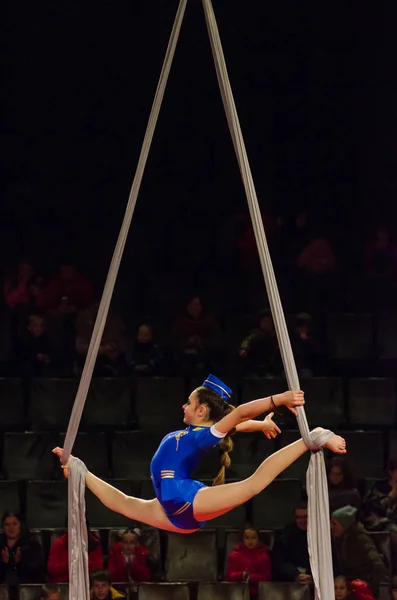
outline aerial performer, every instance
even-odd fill
[[[231,435],[237,432],[247,432],[262,431],[269,439],[275,437],[281,431],[272,419],[273,411],[263,420],[254,420],[257,416],[285,405],[295,416],[297,407],[304,405],[304,393],[300,391],[290,391],[245,403],[236,408],[229,403],[233,391],[215,375],[209,375],[202,385],[192,392],[183,407],[185,429],[170,433],[163,438],[151,462],[150,470],[156,498],[148,500],[128,496],[89,472],[78,458],[71,456],[67,464],[62,467],[67,478],[72,461],[79,461],[84,470],[86,485],[106,507],[131,519],[167,531],[187,534],[197,531],[209,520],[214,519],[248,501],[263,490],[283,471],[309,449],[301,439],[281,449],[264,460],[251,476],[239,482],[225,483],[225,468],[231,465],[229,454],[233,447]],[[198,465],[204,452],[215,445],[222,449],[221,468],[211,487],[191,479],[190,475]],[[324,428],[316,428],[310,434],[312,451],[326,447],[335,453],[346,454],[346,444],[343,438]],[[57,447],[52,451],[61,458],[62,448]]]

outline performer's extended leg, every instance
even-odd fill
[[[308,450],[306,446],[302,440],[298,440],[273,454],[262,463],[251,477],[239,482],[204,488],[200,490],[195,497],[193,505],[195,520],[202,521],[213,519],[246,502],[266,488],[277,476]],[[335,435],[325,445],[334,452],[345,453],[345,441],[340,437]]]

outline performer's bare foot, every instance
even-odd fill
[[[345,439],[338,435],[334,434],[327,442],[324,446],[333,452],[340,454],[344,454],[347,452],[346,449],[346,443]]]

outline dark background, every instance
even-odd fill
[[[7,1],[2,19],[3,63],[3,117],[1,133],[2,185],[1,214],[2,266],[15,256],[41,248],[40,261],[52,262],[66,253],[107,268],[128,196],[177,4],[175,0],[82,3]],[[276,2],[215,0],[214,6],[261,207],[267,214],[292,216],[304,209],[346,237],[378,220],[394,221],[397,175],[397,97],[396,40],[397,8],[394,2]],[[131,237],[140,224],[162,233],[156,242],[160,256],[167,241],[167,224],[194,222],[203,236],[216,235],[217,225],[238,212],[246,211],[246,203],[216,81],[201,2],[190,0],[134,219]]]

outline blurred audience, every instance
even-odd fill
[[[61,591],[59,587],[55,584],[48,583],[44,585],[43,585],[40,592],[40,600],[61,600]]]
[[[261,543],[259,531],[255,528],[250,526],[246,526],[243,531],[241,542],[235,548],[228,559],[226,574],[226,580],[231,582],[236,581],[245,581],[249,583],[250,593],[252,599],[258,598],[258,586],[260,581],[271,581],[272,577],[271,568],[271,562],[267,547]]]
[[[97,570],[92,573],[90,578],[91,580],[91,600],[116,600],[121,598],[125,598],[125,595],[119,592],[111,586],[112,580],[108,570],[102,570]]]
[[[392,239],[391,234],[388,228],[384,226],[380,226],[374,232],[372,241],[368,245],[365,252],[365,273],[370,276],[395,276],[397,273],[397,244]]]
[[[91,284],[77,269],[74,265],[68,262],[64,262],[60,266],[56,275],[43,289],[40,300],[40,305],[43,310],[55,311],[64,316],[76,316],[78,311],[88,308],[93,300],[93,288]]]
[[[214,315],[207,312],[199,296],[193,296],[187,301],[185,312],[178,317],[173,324],[171,333],[173,341],[174,348],[176,352],[179,371],[187,375],[197,374],[201,374],[215,367],[222,354],[221,347],[222,333],[218,322]]]
[[[259,377],[275,377],[281,373],[282,367],[280,353],[272,316],[269,310],[261,311],[258,321],[257,327],[250,332],[241,344],[239,354],[242,364],[244,374],[250,377],[254,376]]]
[[[51,581],[58,583],[68,582],[69,578],[68,551],[68,534],[66,529],[66,533],[54,541],[51,547],[48,560],[48,573]],[[100,541],[88,528],[88,564],[90,573],[96,570],[103,568],[104,561]]]
[[[26,333],[21,338],[18,343],[18,362],[21,374],[26,377],[33,377],[56,376],[56,364],[55,351],[50,341],[45,332],[45,320],[43,316],[36,314],[29,317]]]
[[[307,536],[307,522],[308,516],[306,503],[301,503],[296,508],[294,514],[294,522],[288,525],[282,534],[277,538],[273,548],[272,557],[272,565],[274,578],[279,581],[285,581],[305,583],[312,583],[311,569],[309,558]]]
[[[362,501],[354,482],[350,468],[346,459],[342,457],[334,457],[327,465],[327,471],[329,498],[330,508],[331,512],[346,505],[350,505],[359,509]]]
[[[39,583],[45,580],[44,559],[40,544],[34,540],[26,529],[18,513],[6,512],[2,518],[2,525],[3,533],[0,534],[0,546],[1,550],[0,563],[0,582],[13,587],[17,586],[22,583]]]
[[[362,524],[357,522],[357,508],[347,505],[333,512],[331,516],[331,531],[333,540],[334,558],[334,571],[339,575],[344,575],[349,582],[359,579],[366,582],[374,595],[378,596],[380,584],[388,581],[388,573],[384,562],[375,545],[366,532]]]
[[[95,375],[101,377],[109,377],[125,374],[125,359],[124,355],[125,347],[125,326],[120,316],[112,310],[109,310],[98,354],[95,370]],[[87,309],[81,312],[78,317],[76,323],[76,361],[79,368],[82,369],[86,358],[99,308],[99,301]]]
[[[311,316],[302,312],[296,316],[291,335],[291,344],[299,376],[302,378],[309,378],[314,376],[321,368],[321,364],[324,357],[324,352],[320,343],[313,332],[313,321]]]
[[[135,374],[143,376],[158,375],[161,369],[163,358],[163,354],[159,345],[154,342],[153,337],[153,329],[148,323],[142,323],[138,328],[136,338],[132,348],[127,358],[127,365]]]
[[[134,583],[152,581],[151,571],[148,564],[149,552],[144,546],[140,544],[140,531],[137,529],[128,529],[120,534],[121,539],[110,549],[108,560],[108,570],[113,581],[122,583],[126,582],[131,584]]]

